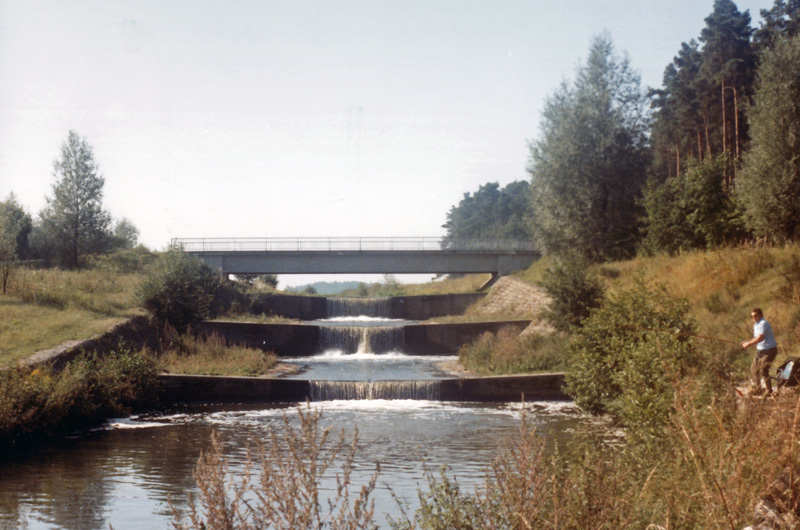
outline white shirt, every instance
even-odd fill
[[[756,345],[758,351],[760,351],[776,347],[777,345],[772,328],[768,321],[763,318],[754,324],[753,336],[756,337],[763,334],[764,339]]]

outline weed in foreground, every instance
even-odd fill
[[[173,527],[179,530],[260,530],[264,529],[285,530],[374,530],[374,502],[371,498],[379,470],[353,495],[352,471],[358,442],[357,431],[348,445],[342,430],[338,438],[331,437],[330,429],[322,429],[319,424],[322,413],[307,404],[305,409],[298,407],[299,427],[295,426],[284,416],[282,432],[271,431],[268,445],[259,443],[255,452],[257,462],[253,464],[253,454],[249,451],[247,468],[235,478],[230,476],[219,438],[213,436],[211,451],[200,456],[194,475],[199,492],[196,501],[191,503],[186,518],[173,506]],[[320,484],[323,478],[335,477],[336,488],[325,500]],[[334,464],[340,466],[334,474]],[[255,470],[259,478],[252,479]]]

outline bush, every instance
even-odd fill
[[[671,389],[667,383],[674,377],[680,377],[696,360],[685,339],[686,334],[694,330],[694,324],[688,315],[688,302],[684,299],[677,299],[668,294],[663,286],[650,291],[642,278],[637,278],[634,287],[608,300],[585,320],[583,326],[575,332],[569,347],[570,356],[566,379],[568,391],[582,408],[596,414],[610,413],[623,423],[633,421],[637,413],[656,415],[660,421],[664,420],[664,402]]]
[[[604,295],[603,287],[597,279],[587,275],[587,261],[577,254],[571,254],[564,257],[551,269],[546,272],[542,285],[546,289],[552,300],[549,307],[542,316],[559,331],[568,331],[580,326],[582,321],[587,318],[592,310],[600,306]]]
[[[168,323],[181,332],[193,324],[212,316],[215,301],[222,288],[221,281],[218,275],[198,258],[185,253],[180,248],[171,248],[162,254],[138,289],[137,294],[143,305],[153,317],[163,323]]]
[[[55,372],[48,367],[35,369],[15,367],[0,371],[0,394],[3,398],[0,402],[0,449],[23,448],[28,441],[70,432],[95,424],[109,417],[130,413],[132,409],[151,405],[156,402],[159,388],[154,364],[140,353],[124,351],[110,354],[102,359],[92,356],[79,357],[60,372]]]

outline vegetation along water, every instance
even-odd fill
[[[534,321],[522,334],[487,334],[446,360],[404,358],[405,368],[433,384],[448,369],[466,369],[478,375],[562,370],[573,403],[457,406],[431,400],[335,400],[322,407],[166,407],[157,405],[159,371],[263,376],[277,369],[323,373],[343,355],[285,364],[262,348],[241,347],[192,331],[209,318],[288,320],[261,310],[278,283],[271,274],[228,281],[175,247],[156,253],[138,244],[138,232],[131,219],[114,219],[102,205],[104,180],[87,139],[70,130],[54,165],[54,182],[45,207],[34,218],[12,194],[0,203],[0,507],[3,527],[58,528],[152,527],[227,528],[583,528],[797,528],[800,524],[800,395],[790,388],[767,400],[753,399],[745,385],[750,356],[734,344],[751,336],[750,309],[761,306],[776,332],[780,360],[800,354],[800,118],[800,3],[776,0],[758,26],[730,0],[716,0],[698,37],[679,46],[660,87],[645,92],[629,59],[617,53],[609,35],[592,38],[586,60],[544,103],[539,135],[530,142],[529,181],[485,184],[445,212],[445,240],[530,238],[544,257],[514,279],[546,293],[549,301],[540,312],[513,299],[498,310],[490,299],[502,285],[455,320],[493,320],[500,314]],[[138,316],[145,324],[121,343],[99,346],[65,364],[16,365],[33,354],[98,334]],[[485,280],[468,277],[410,287],[388,275],[382,283],[357,285],[344,295],[372,297],[474,289]],[[360,362],[390,362],[359,346]]]

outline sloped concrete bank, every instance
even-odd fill
[[[271,351],[280,356],[302,357],[320,353],[320,326],[304,324],[277,324],[207,321],[200,324],[199,329],[208,334],[215,334],[225,339],[228,343]],[[495,333],[504,328],[511,328],[518,334],[530,324],[531,320],[413,325],[403,326],[403,351],[412,352],[416,355],[431,355],[456,354],[462,346],[474,341],[486,332]]]
[[[19,362],[23,365],[33,367],[49,364],[56,369],[61,369],[83,352],[102,356],[113,351],[118,351],[122,348],[138,350],[147,345],[153,346],[152,342],[156,336],[156,330],[148,317],[140,316],[128,319],[118,324],[106,333],[96,335],[88,339],[69,341],[51,349],[39,351]]]
[[[311,381],[268,378],[185,375],[170,375],[159,375],[163,388],[163,401],[167,403],[227,403],[250,402],[276,403],[301,402],[312,399]],[[535,375],[524,375],[466,378],[439,380],[439,400],[444,401],[475,402],[512,402],[546,400],[569,400],[568,396],[563,392],[563,374],[539,374]]]

